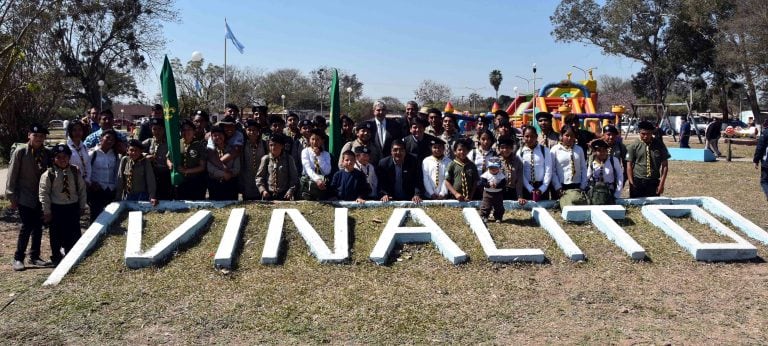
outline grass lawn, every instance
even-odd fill
[[[195,244],[176,253],[166,265],[132,271],[123,265],[125,218],[93,254],[73,270],[57,287],[40,287],[51,269],[39,269],[16,273],[9,270],[18,228],[7,219],[0,235],[0,343],[18,344],[155,343],[388,343],[586,343],[590,344],[681,343],[704,344],[763,343],[768,337],[768,281],[767,246],[749,239],[758,249],[758,260],[735,263],[700,263],[642,217],[638,208],[628,208],[627,218],[619,224],[647,250],[648,261],[632,261],[591,224],[564,223],[556,210],[550,212],[588,257],[586,262],[570,263],[543,229],[537,228],[526,211],[509,211],[503,224],[488,224],[498,247],[537,247],[546,252],[546,264],[495,264],[487,261],[479,244],[456,208],[430,207],[425,210],[471,258],[466,264],[451,266],[431,244],[404,245],[396,249],[397,256],[390,265],[377,266],[367,259],[392,209],[349,210],[354,239],[350,263],[336,265],[318,264],[290,222],[286,223],[284,260],[278,265],[259,265],[270,213],[263,205],[246,204],[247,222],[237,269],[226,274],[213,269],[212,262],[229,213],[227,209],[213,210],[213,223]],[[666,196],[714,196],[764,229],[768,227],[767,202],[758,185],[759,173],[750,162],[719,162],[711,163],[671,162]],[[146,213],[143,249],[147,249],[185,219],[190,213]],[[321,204],[299,203],[295,204],[328,244],[332,244],[333,208]],[[721,241],[720,237],[688,218],[681,218],[679,223],[694,228],[691,232],[707,241]],[[737,156],[750,157],[754,147],[737,147]]]

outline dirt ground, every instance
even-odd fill
[[[51,269],[38,269],[15,273],[10,268],[18,227],[14,218],[5,216],[0,221],[0,340],[0,344],[180,343],[440,343],[697,344],[763,344],[768,337],[768,292],[767,246],[749,238],[758,249],[758,259],[733,263],[700,263],[646,220],[637,208],[629,208],[626,219],[618,223],[647,250],[648,260],[632,261],[591,224],[565,223],[556,210],[551,213],[589,258],[585,262],[571,263],[546,234],[531,221],[529,212],[508,211],[503,224],[490,224],[490,230],[499,247],[541,247],[548,260],[543,264],[496,264],[486,261],[480,245],[461,217],[458,209],[433,207],[424,209],[470,257],[468,264],[450,265],[430,243],[398,246],[394,262],[380,267],[367,259],[392,209],[349,210],[354,237],[351,261],[341,265],[318,264],[289,221],[284,236],[285,252],[279,265],[269,266],[258,264],[270,215],[263,206],[251,204],[245,206],[248,219],[237,269],[226,274],[213,269],[212,262],[229,210],[214,210],[214,222],[195,244],[177,252],[166,265],[132,271],[123,265],[125,219],[103,241],[101,246],[54,288],[40,287]],[[759,173],[750,162],[718,162],[710,163],[672,162],[666,196],[714,196],[764,229],[768,229],[767,203],[758,185]],[[144,250],[165,235],[190,213],[146,213]],[[304,203],[297,206],[327,242],[332,242],[332,207]],[[748,158],[755,147],[738,149],[737,156]],[[704,235],[708,226],[691,232]]]

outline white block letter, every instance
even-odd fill
[[[307,244],[312,254],[322,263],[332,263],[343,262],[349,258],[348,222],[347,216],[348,212],[348,208],[335,208],[334,233],[334,252],[332,252],[314,229],[297,209],[274,209],[271,218],[262,254],[261,262],[264,264],[274,264],[278,262],[278,257],[285,218],[286,215],[290,217],[300,234]]]

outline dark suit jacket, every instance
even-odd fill
[[[431,142],[435,137],[428,134],[424,134],[421,141],[417,142],[413,136],[411,135],[406,136],[403,140],[405,144],[406,148],[406,152],[416,157],[419,164],[425,158],[431,155]]]
[[[391,154],[391,144],[393,140],[398,139],[402,139],[403,136],[401,123],[394,119],[386,119],[386,128],[385,130],[387,133],[385,137],[385,142],[382,147],[377,137],[378,131],[375,119],[373,119],[369,121],[373,125],[374,131],[371,135],[372,137],[372,142],[379,148],[382,155],[387,155],[387,156]]]
[[[421,166],[415,157],[406,154],[403,164],[403,170],[402,174],[403,184],[403,191],[405,196],[400,196],[401,198],[394,196],[395,191],[394,187],[395,183],[396,174],[394,161],[390,155],[380,160],[376,168],[376,172],[378,179],[378,190],[380,196],[389,195],[392,199],[399,200],[409,200],[415,195],[421,196],[423,190],[422,183],[422,173]]]

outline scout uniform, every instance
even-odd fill
[[[609,155],[606,161],[601,162],[595,157],[589,163],[587,171],[589,190],[587,194],[590,200],[590,204],[596,205],[615,204],[615,199],[620,198],[624,180],[623,171],[620,160],[614,156]],[[597,140],[592,142],[591,146],[593,153],[601,148],[608,148],[608,144],[602,140]]]
[[[421,164],[422,172],[422,176],[425,194],[426,197],[432,199],[440,199],[445,198],[448,194],[448,190],[445,184],[446,171],[452,160],[445,155],[439,158],[433,156],[425,157]],[[436,145],[445,145],[444,141],[438,138],[434,138],[430,143],[430,147]]]
[[[628,164],[632,164],[633,178],[633,185],[630,186],[630,198],[642,197],[659,196],[656,192],[660,182],[662,164],[668,160],[671,156],[663,142],[652,138],[649,145],[639,139],[637,141],[627,146],[627,155],[626,159]],[[647,124],[645,128],[639,128],[648,131]],[[653,130],[652,123],[649,130]]]
[[[153,156],[151,163],[154,173],[158,199],[165,200],[170,200],[172,193],[172,186],[170,176],[170,170],[167,165],[168,149],[167,142],[165,138],[165,132],[163,130],[162,139],[152,137],[145,140],[142,143],[146,153]],[[158,118],[150,118],[150,128],[153,126],[159,126],[164,128],[164,123],[162,119]]]
[[[531,200],[533,191],[537,188],[541,193],[542,197],[547,196],[547,192],[552,178],[552,164],[550,151],[541,144],[536,144],[536,146],[532,149],[524,145],[517,151],[517,155],[523,165],[523,185],[525,188],[523,197]]]
[[[44,215],[50,215],[50,242],[53,264],[57,265],[62,259],[61,249],[64,249],[65,254],[69,252],[81,236],[80,223],[80,216],[87,206],[86,182],[76,166],[72,165],[62,168],[54,164],[41,177],[39,181],[39,198]],[[59,154],[65,154],[71,158],[72,152],[66,145],[60,144],[53,148],[52,153],[54,157]]]
[[[208,184],[209,198],[212,200],[238,200],[238,178],[241,168],[241,159],[236,158],[225,164],[221,162],[221,158],[232,150],[233,146],[225,143],[225,148],[214,147],[213,150],[208,146],[208,153],[209,160],[207,160]],[[210,132],[225,132],[220,126],[214,126]],[[232,175],[230,179],[224,179],[227,171]],[[241,133],[236,130],[236,134]]]
[[[277,158],[270,153],[262,157],[256,175],[256,184],[260,193],[269,192],[270,196],[269,199],[278,200],[286,199],[286,195],[295,196],[298,182],[298,175],[295,163],[292,157],[283,151]],[[283,145],[289,138],[283,135],[279,135],[273,134],[270,141]]]
[[[374,199],[378,197],[377,193],[378,189],[378,179],[377,175],[375,171],[375,166],[369,162],[365,165],[363,165],[358,161],[355,162],[355,168],[365,174],[368,183],[370,188],[369,194],[368,198]],[[371,151],[368,147],[364,146],[359,146],[354,149],[355,154],[362,154],[362,153],[370,155]]]
[[[193,174],[185,174],[182,183],[177,186],[177,198],[183,200],[204,200],[206,196],[206,172],[204,169],[202,172]],[[183,139],[180,139],[181,157],[181,163],[182,167],[189,169],[197,167],[206,164],[207,152],[205,141],[193,139],[192,143],[186,144]]]
[[[539,143],[546,148],[551,148],[560,142],[560,135],[553,130],[552,130],[545,134],[543,131],[540,131],[538,139]],[[537,122],[541,119],[545,119],[550,121],[551,124],[553,118],[552,114],[545,112],[540,112],[536,114],[536,118]]]
[[[156,182],[152,163],[142,155],[139,159],[134,161],[127,155],[121,159],[118,170],[117,198],[120,200],[137,201],[146,201],[157,198],[156,193]],[[131,146],[138,145],[142,145],[136,140],[131,140]]]
[[[48,265],[40,257],[40,248],[42,236],[42,208],[38,196],[40,178],[48,165],[49,156],[45,146],[35,149],[28,144],[18,146],[11,155],[8,171],[8,177],[6,183],[6,198],[17,205],[22,224],[18,238],[16,251],[14,255],[13,270],[24,270],[23,263],[27,246],[31,237],[30,256],[30,263],[37,265]],[[29,134],[48,134],[48,130],[39,124],[33,124],[29,130]]]
[[[513,152],[509,158],[499,157],[501,171],[505,176],[506,184],[503,190],[505,200],[516,200],[522,197],[523,193],[523,180],[522,176],[523,168],[522,162]],[[514,147],[514,142],[510,139],[502,139],[497,143],[501,146],[505,146]]]
[[[468,200],[473,198],[472,194],[474,189],[478,183],[479,177],[475,164],[468,159],[464,162],[462,162],[458,159],[453,159],[448,166],[446,170],[445,181],[450,182],[454,189]]]
[[[256,185],[256,174],[262,158],[266,153],[267,149],[267,144],[260,138],[254,143],[247,139],[244,145],[242,168],[239,177],[240,189],[244,200],[252,200],[261,199],[261,195],[257,186]],[[247,127],[260,125],[254,120],[251,119],[247,121]]]

